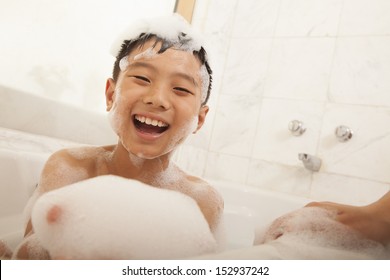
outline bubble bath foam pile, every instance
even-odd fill
[[[38,240],[43,247],[47,249],[53,258],[68,259],[170,259],[187,258],[208,253],[213,253],[217,248],[217,243],[209,228],[208,224],[195,201],[191,198],[179,192],[151,187],[140,182],[110,175],[94,178],[67,186],[68,187],[52,191],[43,195],[37,200],[32,213],[32,221]]]
[[[379,243],[362,237],[360,233],[336,221],[334,212],[316,207],[306,207],[284,215],[273,222],[264,235],[258,236],[254,244],[266,244],[275,248],[286,259],[390,259],[390,248]]]

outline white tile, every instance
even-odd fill
[[[295,166],[303,166],[298,157],[298,153],[306,153],[315,155],[318,144],[324,105],[318,102],[292,100],[274,99],[264,99],[262,105],[261,112],[256,134],[253,154],[253,158]],[[293,136],[288,129],[288,123],[293,120],[298,120],[302,122],[307,129],[303,135],[299,136]]]
[[[270,0],[247,0],[243,1],[238,1],[232,37],[249,37],[253,38],[260,37],[270,37],[273,35],[277,18],[280,1]]]
[[[233,156],[216,153],[209,153],[208,156],[205,172],[205,177],[210,179],[230,181],[230,182],[245,183],[250,161],[248,158]]]
[[[268,63],[272,40],[270,39],[252,39],[245,38],[241,39],[232,39],[230,43],[223,81],[222,94],[231,95],[248,95],[248,94],[260,96],[263,90],[265,77],[268,67]]]
[[[390,35],[390,1],[386,0],[345,0],[343,11],[341,17],[339,35]]]
[[[211,0],[197,0],[196,2],[195,0],[194,11],[193,9],[192,20],[191,25],[196,27],[200,29],[207,15],[208,6],[210,1]]]
[[[233,26],[234,22],[234,18],[237,4],[237,0],[213,0],[209,2],[209,4],[207,13],[207,17],[204,23],[203,29],[202,31],[206,34],[224,34],[230,36]]]
[[[220,97],[214,125],[210,148],[211,151],[241,156],[250,156],[252,150],[255,133],[256,123],[258,119],[260,106],[260,99],[254,96],[236,96],[222,95]]]
[[[320,173],[317,173],[313,175],[311,199],[319,201],[328,201],[345,204],[358,205],[366,205],[375,201],[390,190],[389,184],[382,183],[350,177],[332,174]]]
[[[390,38],[386,37],[361,37],[359,38],[341,38],[338,40],[331,80],[329,97],[332,101],[340,103],[360,104],[386,106],[390,106],[390,98],[389,94],[390,90]]]
[[[329,104],[325,113],[319,150],[319,154],[323,161],[322,171],[383,182],[390,182],[390,151],[389,147],[390,139],[390,109],[376,107],[345,105]],[[345,125],[351,128],[354,132],[352,139],[346,142],[339,142],[334,134],[335,128],[340,125]]]
[[[230,41],[228,38],[220,34],[210,35],[205,36],[204,45],[207,52],[209,65],[212,70],[212,96],[216,95],[219,90],[220,90],[222,82],[222,78],[225,70],[225,65],[228,53],[228,48],[226,47]]]
[[[291,194],[304,197],[308,197],[310,193],[311,176],[313,175],[302,167],[290,166],[258,160],[252,160],[249,169],[247,184],[255,187],[277,191]]]
[[[326,95],[328,88],[331,64],[334,49],[335,39],[329,38],[282,38],[275,39],[269,64],[269,68],[264,91],[264,96],[269,97],[278,97],[298,99],[322,101],[326,100]]]
[[[200,177],[204,177],[204,172],[207,159],[207,151],[190,145],[183,144],[176,150],[174,155],[172,159],[180,168],[189,174]]]
[[[340,13],[342,6],[342,1],[338,0],[282,0],[280,11],[275,34],[277,36],[333,36],[337,35],[337,30],[339,21]]]

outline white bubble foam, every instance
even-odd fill
[[[185,258],[215,251],[217,247],[216,242],[203,215],[195,201],[189,197],[178,192],[152,187],[136,181],[114,176],[100,176],[71,185],[45,194],[37,202],[33,210],[33,224],[37,235],[40,241],[54,257],[82,259],[166,259]],[[61,211],[55,222],[49,223],[46,218],[47,214],[54,205],[60,207]]]
[[[119,62],[119,67],[121,71],[125,71],[129,65],[129,60],[128,62],[129,57],[127,56],[123,57]]]
[[[131,23],[117,38],[112,45],[111,49],[111,53],[115,58],[121,48],[123,41],[126,40],[136,39],[141,33],[154,34],[160,37],[168,40],[172,42],[178,42],[178,38],[182,32],[186,34],[186,37],[192,38],[191,42],[186,46],[186,51],[191,51],[195,50],[199,51],[203,43],[201,37],[197,31],[191,27],[191,25],[181,16],[177,14],[172,14],[174,15],[151,18],[147,18]]]
[[[184,174],[174,163],[170,161],[168,167],[155,175],[152,184],[163,188],[169,188],[170,186],[174,186],[180,189],[180,185],[181,185],[184,178]]]
[[[133,60],[138,60],[144,58],[144,59],[148,59],[153,57],[157,54],[156,50],[152,47],[147,48],[144,52],[140,53],[135,56],[134,56]]]
[[[390,251],[386,247],[379,243],[365,238],[358,232],[336,221],[335,218],[336,213],[319,207],[305,207],[280,218],[273,223],[263,237],[256,236],[256,240],[260,240],[255,245],[262,243],[271,244],[278,247],[278,249],[285,258],[294,258],[331,259],[344,258],[361,259],[386,259],[390,258]]]

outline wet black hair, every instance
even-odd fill
[[[118,80],[119,74],[121,70],[119,65],[122,58],[126,56],[136,48],[141,48],[144,44],[150,40],[154,40],[155,42],[153,48],[160,44],[161,46],[157,53],[159,54],[164,53],[167,49],[175,47],[176,48],[180,48],[188,44],[192,39],[187,37],[185,33],[180,33],[178,36],[178,40],[174,42],[158,36],[154,34],[146,33],[141,33],[136,39],[124,40],[121,46],[121,48],[116,57],[113,69],[112,77],[115,82]],[[209,76],[209,83],[205,100],[203,101],[202,105],[206,104],[209,98],[211,92],[212,84],[212,71],[207,59],[207,54],[204,48],[202,47],[197,51],[193,50],[193,54],[205,67]]]

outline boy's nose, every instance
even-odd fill
[[[157,108],[161,108],[166,110],[170,108],[170,104],[167,91],[161,88],[152,88],[149,93],[144,95],[143,100],[144,103],[152,106]]]

